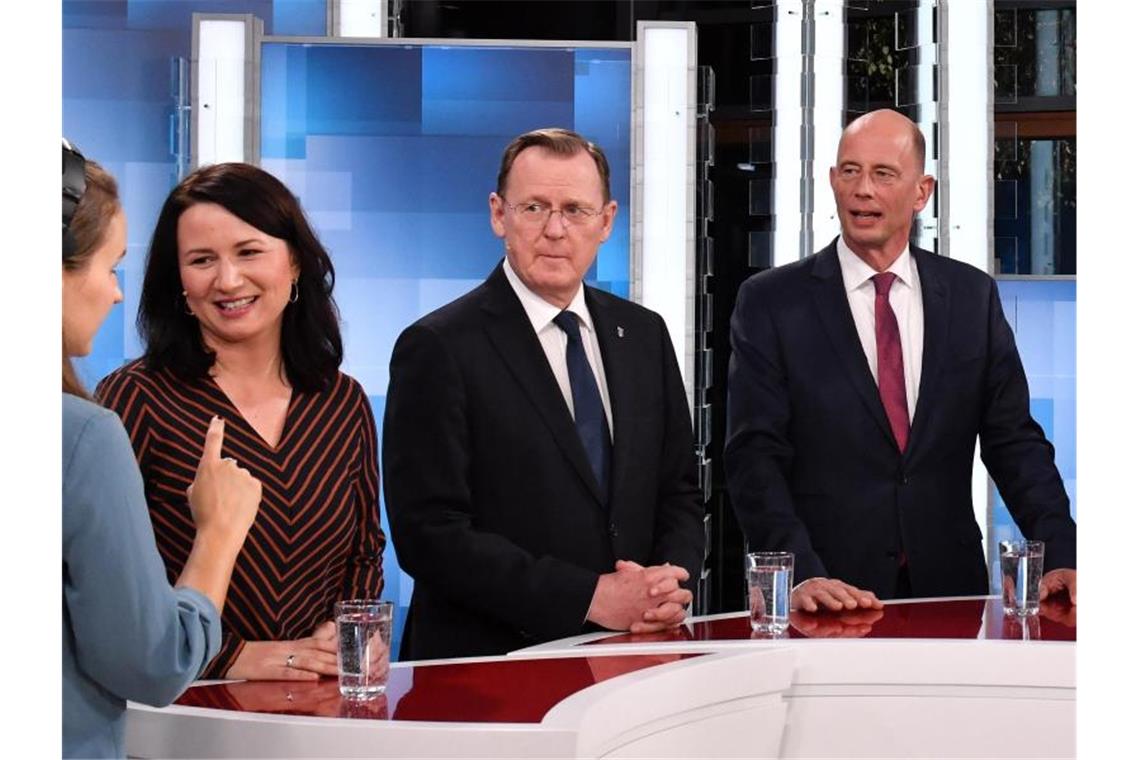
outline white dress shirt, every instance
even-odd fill
[[[909,418],[913,421],[919,391],[924,341],[924,328],[922,292],[917,266],[908,245],[887,270],[897,275],[889,294],[889,301],[898,323],[903,360],[903,366]],[[875,288],[871,277],[878,273],[854,253],[840,236],[837,245],[839,262],[845,289],[860,341],[874,379],[878,384],[877,347],[875,332]]]
[[[513,270],[506,257],[502,266],[508,281],[519,299],[538,338],[570,412],[574,416],[574,405],[566,360],[567,334],[552,321],[562,310],[547,301],[529,289]],[[577,317],[587,360],[593,372],[601,397],[612,443],[613,435],[612,415],[604,367],[596,334],[584,297],[584,288],[581,284],[567,309]]]

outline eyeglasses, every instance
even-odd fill
[[[560,214],[564,226],[582,226],[590,224],[594,219],[602,215],[604,211],[598,211],[588,207],[571,204],[559,209],[555,209],[549,204],[533,201],[528,203],[512,204],[504,200],[504,204],[515,213],[520,222],[528,226],[545,227],[553,213]]]

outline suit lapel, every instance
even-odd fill
[[[937,270],[935,255],[920,249],[911,249],[918,268],[922,294],[924,331],[922,364],[918,397],[911,432],[911,443],[907,450],[908,455],[914,450],[929,423],[931,409],[936,402],[934,391],[945,354],[949,331],[949,289]]]
[[[856,329],[840,271],[836,246],[835,242],[818,254],[812,268],[812,288],[818,314],[844,371],[867,410],[893,445],[895,441]]]
[[[499,264],[485,283],[486,293],[482,306],[489,317],[485,329],[491,342],[529,400],[550,430],[555,441],[600,504],[606,503],[589,463],[576,428],[541,345],[522,307]],[[500,411],[505,415],[513,414],[509,408]]]
[[[621,493],[625,483],[625,473],[629,472],[635,453],[631,412],[635,392],[636,375],[632,363],[631,345],[626,342],[645,338],[628,332],[630,326],[620,324],[616,316],[587,287],[586,300],[594,325],[602,356],[612,418],[613,432],[612,460],[610,470],[610,501],[611,509],[622,501],[616,496]]]

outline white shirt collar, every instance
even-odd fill
[[[869,283],[871,278],[878,272],[852,251],[840,235],[837,242],[837,249],[840,267],[845,289],[849,293]],[[911,255],[908,243],[900,254],[886,271],[894,273],[904,286],[914,287],[914,274],[911,264]]]
[[[508,258],[504,257],[502,267],[509,283],[519,299],[536,334],[545,329],[562,310],[529,289],[513,269]],[[578,318],[580,324],[592,332],[593,328],[592,320],[584,298],[584,286],[580,283],[577,291],[566,310],[573,312]]]

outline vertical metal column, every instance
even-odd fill
[[[816,56],[815,41],[815,0],[804,0],[801,25],[801,47],[803,55],[803,70],[801,76],[800,194],[800,259],[813,254],[813,211],[815,197],[814,158],[815,76]]]
[[[993,11],[992,0],[976,3],[939,3],[937,7],[939,115],[939,253],[989,271],[993,265]],[[989,537],[993,528],[990,480],[976,449],[971,489],[976,521],[982,527],[984,551],[989,558]]]
[[[697,180],[695,282],[697,305],[694,317],[694,431],[699,480],[703,501],[706,505],[712,498],[712,461],[709,450],[712,438],[712,406],[709,392],[713,383],[713,362],[712,333],[714,325],[713,297],[709,284],[713,271],[713,241],[710,228],[714,217],[714,189],[710,174],[715,161],[715,132],[709,118],[710,112],[715,109],[715,75],[710,66],[700,66],[698,70],[696,170]],[[705,531],[705,549],[701,575],[696,584],[693,613],[703,615],[708,613],[711,590],[711,571],[707,566],[712,543],[712,514],[706,513],[703,523]]]

